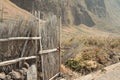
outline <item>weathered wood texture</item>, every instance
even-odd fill
[[[36,56],[32,56],[30,57],[26,57],[18,58],[13,60],[5,61],[0,63],[0,66],[4,66],[13,64],[18,62],[27,60],[36,59]]]
[[[19,40],[38,40],[42,38],[40,37],[9,37],[11,38],[0,39],[0,42],[10,41]]]
[[[44,50],[54,49],[59,47],[59,26],[57,21],[57,17],[55,16],[50,16],[45,25],[45,27],[42,27],[41,31],[41,35],[42,39],[41,37],[42,47],[43,51],[40,51],[46,53],[46,52],[49,54],[41,54],[42,71],[43,75],[42,78],[43,76],[43,80],[48,80],[52,78],[54,76],[60,72],[60,55],[59,51],[51,52],[48,51],[48,52]]]
[[[40,38],[38,35],[38,29],[39,31],[37,24],[38,26],[38,22],[36,21],[35,23],[33,19],[33,21],[24,21],[23,19],[19,19],[19,21],[18,21],[13,22],[15,23],[7,22],[0,23],[0,62],[8,60],[11,60],[17,58],[21,58],[19,57],[23,56],[21,57],[34,56],[37,52],[38,54],[39,48],[37,47],[36,46],[35,42],[39,40],[37,39],[41,39]],[[26,42],[27,40],[27,44]],[[25,49],[24,47],[25,45]],[[37,50],[35,49],[37,48]]]
[[[36,21],[32,20],[33,21],[28,21],[20,20],[13,22],[13,25],[11,22],[7,23],[0,23],[0,63],[1,61],[0,66],[1,66],[13,64],[19,62],[23,60],[29,60],[29,63],[30,61],[30,59],[36,59],[36,63],[35,66],[32,61],[30,64],[33,64],[31,67],[30,65],[27,75],[28,80],[47,80],[51,79],[54,76],[60,72],[60,54],[58,49],[59,47],[59,42],[60,38],[59,34],[59,25],[57,21],[57,17],[53,15],[53,16],[50,15],[47,20],[47,21],[43,22],[45,23],[41,25],[40,21],[39,19],[40,15],[39,16]],[[26,57],[28,56],[33,56],[31,57]],[[37,65],[36,69],[35,67]],[[6,61],[9,60],[11,61]],[[40,51],[40,55],[39,53]],[[17,64],[16,66],[18,66]],[[39,13],[40,14],[40,11]],[[39,24],[38,22],[39,21]],[[38,40],[39,39],[41,40]],[[36,78],[37,76],[37,79]]]
[[[58,51],[58,49],[56,47],[55,49],[51,49],[45,50],[40,51],[39,54],[48,54],[49,53]]]
[[[43,67],[43,72],[41,73],[45,74],[43,76],[44,78],[42,79],[47,80],[48,80],[52,78],[52,77],[58,73],[59,73],[59,67],[60,69],[59,60],[59,55],[58,54],[60,53],[56,52],[52,52],[54,53],[44,54],[46,55],[41,55],[41,58],[42,56],[44,61],[42,61]]]

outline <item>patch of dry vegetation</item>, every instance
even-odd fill
[[[87,74],[91,72],[95,71],[99,69],[101,69],[106,66],[116,63],[120,61],[120,37],[112,36],[100,36],[102,37],[98,36],[87,36],[83,35],[85,36],[75,37],[74,38],[69,40],[68,42],[66,41],[67,42],[65,46],[71,46],[72,49],[72,44],[75,49],[73,50],[76,50],[74,54],[75,54],[74,56],[65,62],[65,65],[74,71],[79,72],[82,74]],[[74,47],[75,43],[78,46]],[[75,40],[77,42],[74,42]],[[74,46],[73,44],[74,43]]]

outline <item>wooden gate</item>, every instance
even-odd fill
[[[42,64],[41,64],[42,66],[43,80],[48,80],[52,78],[54,76],[58,75],[60,72],[60,60],[59,45],[60,45],[59,42],[60,34],[59,36],[59,32],[60,28],[59,30],[59,25],[57,21],[57,17],[55,16],[50,16],[45,25],[45,27],[42,27],[41,32],[41,38],[42,36],[41,41],[41,49],[40,53],[41,59]]]
[[[24,42],[23,48],[21,49],[23,49],[21,53],[21,57],[18,57],[18,58],[6,61],[0,62],[0,67],[3,66],[13,65],[12,64],[23,62],[26,61],[30,62],[29,61],[33,60],[34,63],[31,64],[28,69],[27,75],[27,79],[24,80],[51,80],[55,77],[60,74],[60,42],[59,44],[60,40],[60,28],[57,17],[55,16],[51,16],[46,20],[48,21],[45,21],[44,25],[38,25],[40,26],[36,27],[36,29],[37,27],[39,31],[39,35],[40,36],[36,35],[38,37],[29,37],[31,36],[25,37],[27,36],[23,37],[12,37],[0,39],[0,43],[5,42],[3,43],[11,41],[11,44],[15,42],[19,41],[19,43]],[[39,47],[39,52],[37,54],[33,55],[27,57],[22,54],[23,52],[25,55],[26,50],[25,52],[26,49],[31,49],[26,47],[30,46],[26,44],[30,44],[30,41],[35,44],[34,47],[34,49],[32,51],[36,50],[35,48],[35,46],[38,50]],[[40,24],[40,19],[38,19],[39,23]],[[33,30],[35,31],[37,29]],[[33,27],[32,29],[34,29]],[[38,51],[34,51],[36,52]],[[14,48],[13,49],[14,51]],[[29,51],[28,52],[29,54]]]

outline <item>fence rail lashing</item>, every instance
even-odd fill
[[[51,49],[39,51],[39,54],[48,54],[49,53],[58,51],[58,49],[56,47],[55,49]]]

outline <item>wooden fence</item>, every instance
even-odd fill
[[[58,20],[56,16],[51,16],[45,23],[44,25],[40,25],[38,22],[39,26],[38,24],[39,30],[39,36],[37,37],[13,37],[0,39],[0,42],[13,41],[19,41],[24,40],[22,41],[30,40],[37,41],[37,43],[36,47],[41,49],[38,50],[40,50],[38,54],[37,52],[37,55],[30,56],[26,57],[21,56],[21,57],[16,59],[0,62],[0,67],[3,66],[5,66],[13,64],[24,61],[35,60],[35,64],[34,62],[29,68],[27,74],[27,80],[53,80],[53,78],[54,78],[60,74],[60,42],[59,44],[60,40],[60,28],[59,24],[57,20]],[[39,48],[38,46],[39,44]],[[38,20],[39,22],[39,19]]]
[[[41,53],[42,69],[42,73],[44,74],[43,76],[43,80],[47,80],[56,75],[59,74],[60,70],[60,54],[58,48],[59,50],[59,25],[57,24],[57,20],[56,16],[51,16],[53,17],[49,17],[48,23],[40,30],[42,30],[41,33],[41,38],[42,36],[41,40],[42,46],[42,50],[49,49],[54,49],[50,51],[52,52],[46,52],[46,55],[45,53]]]

